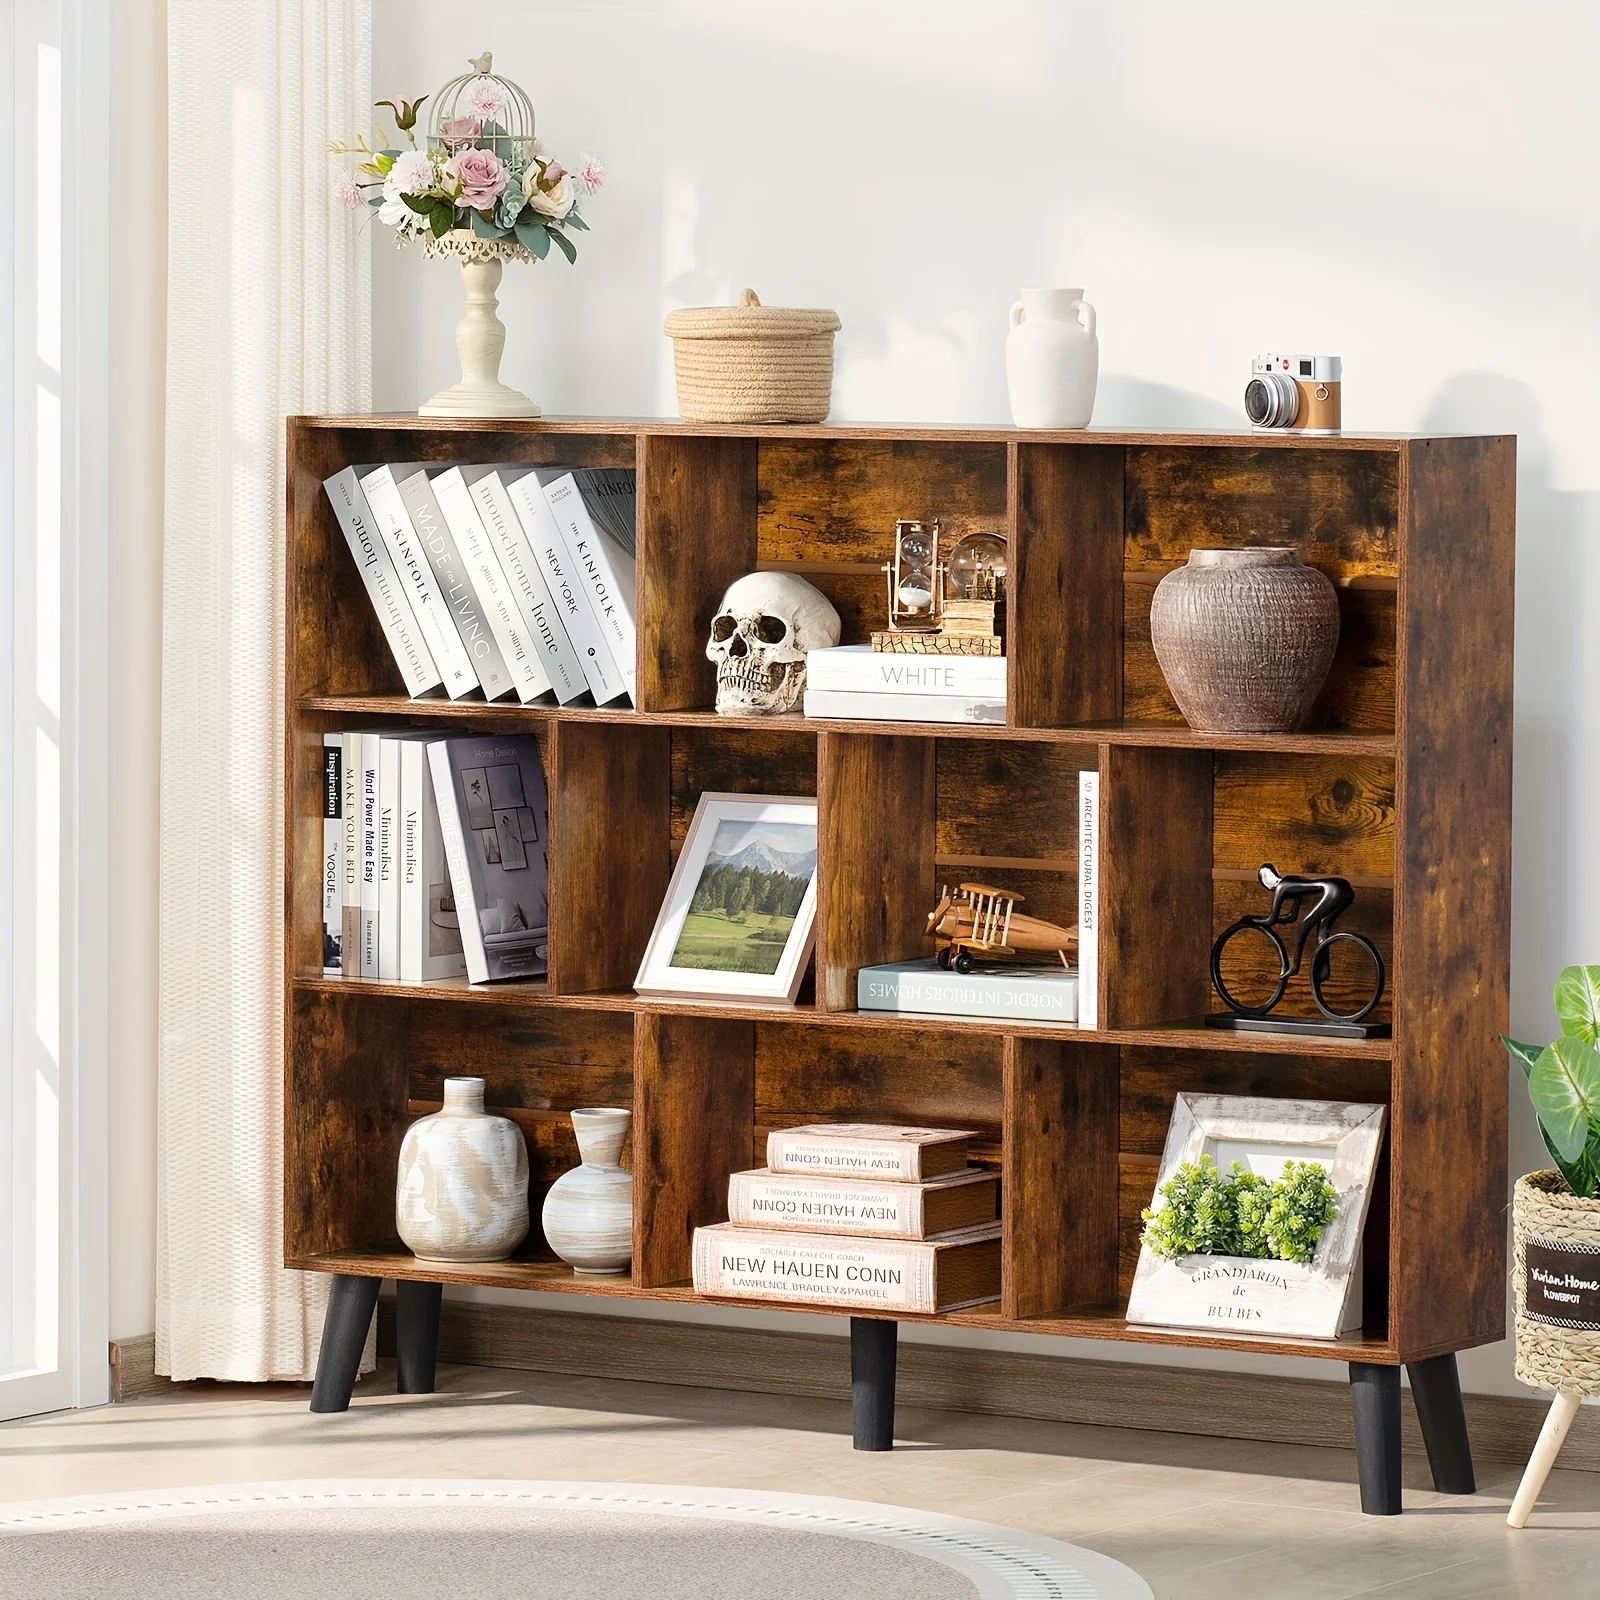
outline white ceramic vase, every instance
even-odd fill
[[[418,409],[421,416],[520,417],[538,416],[541,408],[523,393],[499,381],[499,369],[507,332],[497,315],[497,290],[502,280],[504,260],[528,257],[519,245],[513,249],[496,240],[485,240],[457,231],[431,244],[430,254],[459,257],[465,293],[465,310],[455,332],[462,375],[458,383],[436,394]]]
[[[631,1126],[631,1111],[619,1108],[574,1109],[571,1116],[583,1165],[564,1173],[549,1190],[542,1211],[543,1228],[550,1247],[581,1275],[619,1274],[628,1268],[632,1254],[633,1194],[632,1174],[619,1166],[619,1157]]]
[[[396,1228],[402,1240],[420,1259],[445,1262],[493,1261],[508,1258],[529,1232],[527,1149],[521,1131],[513,1121],[485,1113],[483,1078],[451,1078],[444,1081],[444,1109],[412,1124],[402,1143],[396,1186]]]
[[[1086,427],[1092,416],[1098,373],[1098,352],[1095,309],[1083,300],[1083,290],[1022,288],[1021,299],[1011,307],[1006,353],[1008,387],[1014,423],[1020,428],[1072,429]]]

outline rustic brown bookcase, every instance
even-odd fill
[[[759,1162],[765,1129],[806,1121],[865,1117],[973,1127],[1003,1180],[1003,1291],[999,1303],[931,1319],[987,1329],[1293,1353],[1350,1362],[1368,1509],[1398,1510],[1399,1366],[1409,1365],[1438,1475],[1460,1482],[1465,1445],[1452,1353],[1504,1336],[1507,1073],[1496,1036],[1508,1022],[1514,438],[1221,435],[826,426],[739,427],[606,419],[461,422],[378,416],[291,419],[287,436],[286,1265],[339,1274],[329,1349],[390,1277],[425,1341],[442,1282],[690,1302],[691,1230],[724,1218],[727,1173]],[[637,468],[638,476],[637,710],[409,701],[320,485],[343,466],[389,460],[497,461]],[[324,731],[379,726],[534,733],[550,792],[550,961],[547,981],[405,985],[320,975],[320,765]],[[1389,1143],[1364,1241],[1365,1327],[1333,1342],[1130,1328],[1121,1315],[1174,1095],[1184,1090],[1381,1101],[1391,1108]],[[1005,728],[717,717],[705,641],[724,586],[756,566],[801,572],[833,598],[848,643],[881,626],[883,577],[896,517],[937,517],[949,531],[1003,530],[1012,543],[1009,724]],[[526,1132],[536,1215],[546,1186],[577,1159],[565,1113],[582,1104],[632,1104],[637,1216],[631,1277],[580,1279],[533,1236],[515,1261],[457,1269],[417,1262],[394,1237],[393,1182],[402,1133],[460,1072],[485,1077],[489,1103]],[[696,798],[705,789],[818,796],[820,903],[814,977],[794,1008],[638,998],[631,984]],[[1153,584],[1195,545],[1294,543],[1338,585],[1343,627],[1336,662],[1307,732],[1205,736],[1187,728],[1168,696],[1148,639]],[[939,883],[974,876],[1015,889],[1045,918],[1075,920],[1077,772],[1101,773],[1101,1029],[888,1018],[856,1011],[858,968],[928,952],[923,924]],[[1269,859],[1282,871],[1338,872],[1358,886],[1352,922],[1383,950],[1392,1038],[1357,1041],[1207,1031],[1209,943],[1259,893],[1252,874]],[[893,1330],[856,1318],[867,1369]],[[349,1392],[326,1356],[325,1407],[336,1410]],[[432,1354],[411,1353],[411,1383],[431,1384]]]

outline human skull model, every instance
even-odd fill
[[[816,587],[794,574],[758,571],[738,580],[726,591],[712,625],[706,656],[717,665],[716,711],[724,715],[776,715],[799,707],[806,682],[806,652],[838,644],[841,622],[835,608]]]

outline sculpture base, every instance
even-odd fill
[[[509,418],[541,416],[540,407],[520,391],[503,384],[484,385],[461,382],[437,393],[418,409],[418,416]]]
[[[1260,1018],[1242,1017],[1230,1014],[1209,1014],[1204,1020],[1206,1026],[1215,1028],[1267,1033],[1293,1034],[1363,1040],[1391,1037],[1392,1024],[1369,1022],[1338,1022],[1322,1018],[1268,1017]]]

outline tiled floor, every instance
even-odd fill
[[[396,1397],[390,1367],[361,1383],[349,1414],[313,1417],[306,1389],[195,1386],[162,1398],[0,1426],[0,1498],[13,1499],[238,1481],[346,1476],[487,1477],[675,1483],[824,1494],[925,1508],[1019,1527],[1093,1547],[1134,1566],[1164,1600],[1320,1600],[1375,1595],[1421,1600],[1559,1600],[1600,1595],[1600,1474],[1556,1471],[1529,1529],[1513,1533],[1503,1522],[1516,1471],[1499,1465],[1480,1470],[1481,1492],[1469,1499],[1438,1496],[1429,1488],[1425,1463],[1407,1461],[1404,1516],[1379,1520],[1358,1514],[1353,1456],[1346,1452],[901,1409],[893,1454],[857,1454],[850,1448],[848,1407],[843,1403],[463,1368],[443,1369],[435,1396]]]

